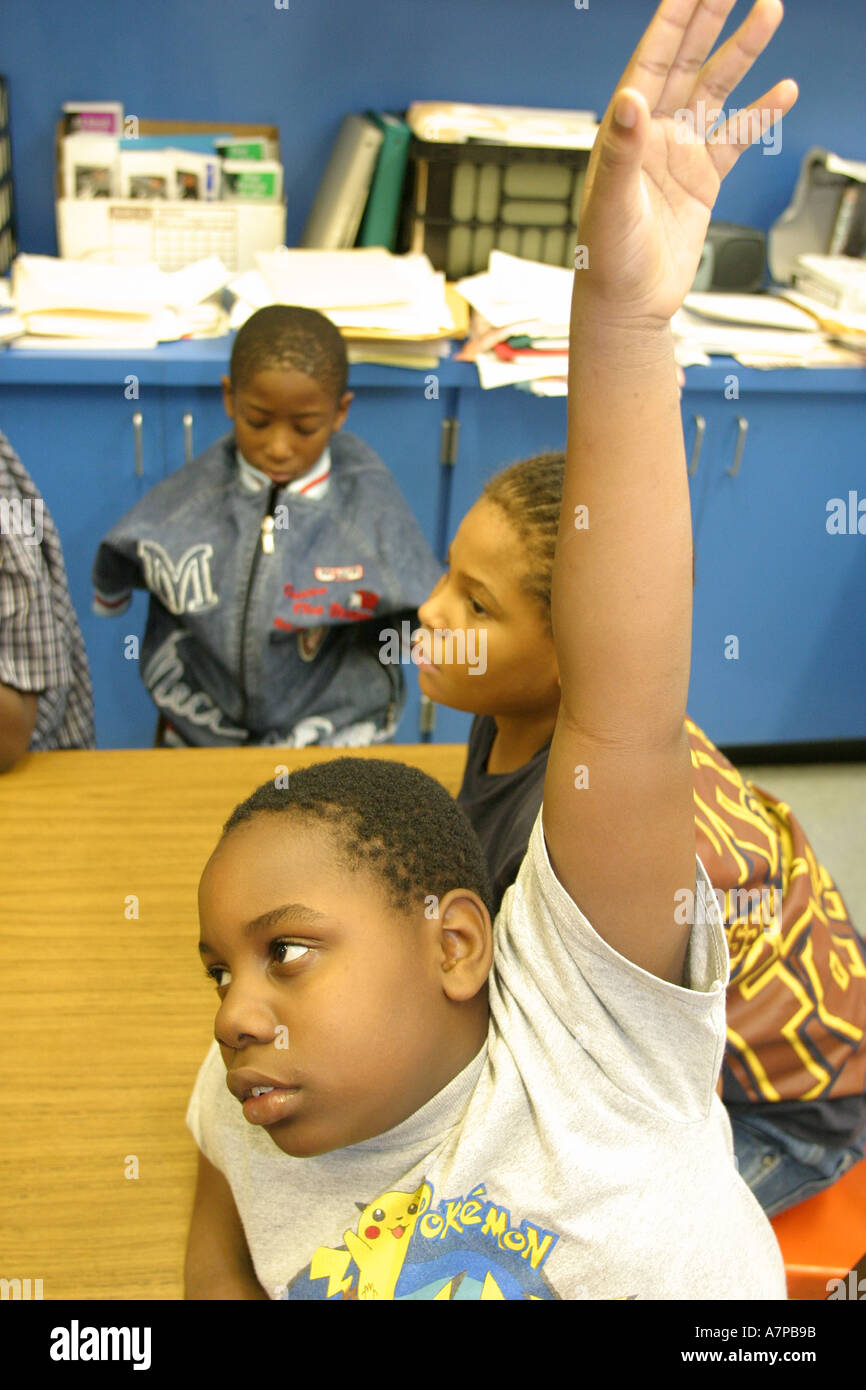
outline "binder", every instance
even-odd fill
[[[343,120],[299,242],[301,248],[348,249],[354,245],[369,192],[379,152],[384,140],[383,132],[374,122],[363,116],[349,114]]]
[[[358,246],[380,246],[395,252],[402,193],[412,132],[406,122],[388,113],[367,112],[368,117],[382,132],[383,138],[357,242]]]

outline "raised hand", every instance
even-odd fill
[[[662,0],[623,74],[605,114],[591,154],[580,214],[579,239],[588,249],[588,267],[576,270],[575,291],[587,290],[617,321],[667,322],[679,308],[695,277],[711,213],[722,181],[746,147],[791,109],[798,97],[797,84],[789,78],[779,82],[741,113],[705,138],[709,112],[718,111],[770,41],[784,14],[780,0],[757,0],[739,28],[707,62],[706,58],[737,0]]]

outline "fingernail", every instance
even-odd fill
[[[614,119],[617,124],[625,128],[629,128],[634,126],[636,119],[636,109],[634,104],[627,95],[620,95],[614,107]]]

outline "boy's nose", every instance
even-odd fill
[[[250,992],[232,994],[231,986],[217,1012],[214,1027],[214,1036],[220,1044],[235,1049],[251,1043],[272,1043],[275,1033],[275,1021],[271,1010]]]
[[[290,429],[282,427],[276,427],[269,433],[267,454],[275,462],[288,462],[293,458],[295,446],[294,436]]]
[[[421,625],[433,629],[446,626],[440,620],[443,615],[443,605],[441,600],[447,576],[442,576],[426,600],[418,607],[418,614]]]

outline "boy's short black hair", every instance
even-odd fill
[[[285,788],[267,781],[233,811],[223,829],[223,836],[259,812],[288,813],[324,820],[332,831],[336,852],[351,871],[366,868],[380,880],[391,903],[399,913],[420,911],[430,894],[440,900],[450,889],[463,888],[475,892],[493,916],[493,900],[485,857],[470,821],[446,788],[418,769],[396,761],[343,757],[302,768],[287,776]]]
[[[271,368],[291,368],[309,375],[338,402],[346,390],[348,378],[348,361],[344,342],[338,328],[322,314],[309,308],[274,304],[257,311],[240,327],[233,345],[230,363],[230,378],[232,390],[242,389],[259,371]]]

